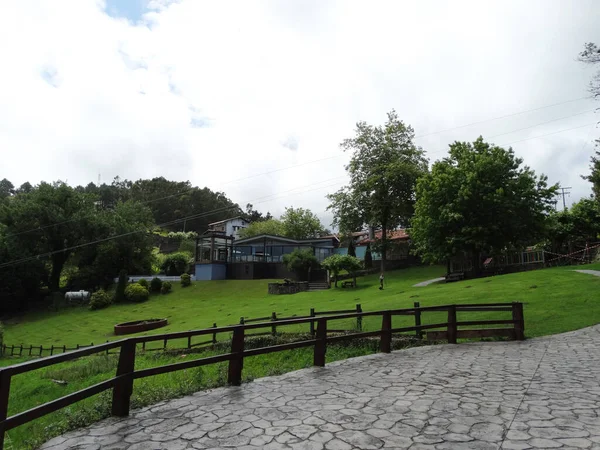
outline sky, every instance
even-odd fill
[[[132,180],[161,176],[224,192],[238,204],[253,203],[255,208],[279,216],[286,206],[310,208],[328,225],[332,222],[326,196],[347,183],[344,167],[350,156],[339,148],[340,141],[353,136],[356,121],[382,124],[391,108],[412,128],[431,162],[444,157],[451,142],[475,140],[479,135],[499,145],[510,146],[538,173],[545,173],[551,182],[572,188],[567,204],[591,194],[591,186],[579,176],[587,173],[594,140],[600,137],[600,103],[589,98],[588,86],[594,71],[576,60],[586,41],[600,43],[600,6],[595,0],[565,1],[398,1],[309,0],[297,1],[109,0],[5,0],[0,3],[0,164],[0,179],[5,177],[15,183],[63,180],[73,185],[112,181],[115,176]]]

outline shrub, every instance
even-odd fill
[[[188,266],[190,258],[190,254],[183,252],[176,252],[166,256],[161,267],[164,273],[168,276],[178,276],[184,273]]]
[[[120,303],[126,301],[125,292],[128,280],[126,271],[122,269],[119,273],[119,277],[114,297],[114,303]]]
[[[125,296],[128,301],[137,303],[142,302],[147,300],[149,296],[148,290],[139,284],[131,284],[125,288]]]
[[[109,306],[112,302],[111,297],[104,290],[100,289],[92,294],[90,302],[90,309],[95,310],[105,308]]]
[[[161,288],[163,284],[162,280],[160,278],[156,277],[155,277],[151,280],[150,285],[150,292],[152,292],[156,293],[161,292]]]
[[[318,260],[310,249],[296,249],[291,253],[283,256],[283,261],[288,269],[296,273],[299,280],[306,279],[306,276],[309,269],[318,266]]]
[[[161,294],[166,294],[170,292],[172,287],[171,283],[167,281],[166,281],[164,282],[163,282],[160,290]]]
[[[183,287],[187,287],[191,285],[191,278],[189,274],[185,273],[181,275],[181,286]]]
[[[142,286],[148,290],[149,289],[149,285],[147,280],[142,278],[143,279],[139,279],[137,283]]]

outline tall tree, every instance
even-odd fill
[[[0,199],[6,198],[14,194],[15,193],[14,186],[8,179],[4,178],[5,179],[0,180]]]
[[[257,210],[253,209],[253,205],[249,202],[246,207],[245,215],[249,222],[259,222],[269,220],[273,218],[270,212],[267,212],[265,215]]]
[[[414,130],[399,119],[397,113],[393,110],[387,114],[387,122],[382,126],[369,125],[365,122],[359,122],[356,127],[355,136],[342,142],[341,146],[343,150],[352,152],[350,163],[346,168],[350,178],[350,184],[334,194],[328,196],[336,223],[340,224],[344,231],[351,231],[358,226],[371,226],[381,230],[381,241],[379,247],[382,255],[381,270],[385,270],[388,241],[387,237],[388,231],[400,225],[409,225],[414,210],[416,181],[427,172],[428,164],[422,149],[414,144]]]
[[[240,231],[240,237],[243,239],[261,235],[266,234],[266,235],[283,236],[284,234],[284,228],[283,224],[280,220],[274,219],[268,219],[270,220],[256,222],[252,222],[245,228]]]
[[[591,157],[590,171],[590,175],[582,175],[582,178],[592,183],[592,188],[593,194],[596,200],[600,203],[600,151],[596,151],[595,156]],[[596,142],[596,147],[600,148],[600,138]]]
[[[324,228],[317,216],[311,211],[307,209],[289,207],[291,208],[285,208],[285,213],[280,217],[283,224],[283,232],[284,236],[294,239],[306,239],[319,237],[324,230]]]
[[[600,47],[594,43],[589,42],[584,45],[584,49],[579,55],[579,60],[584,63],[590,65],[600,65]],[[594,75],[589,88],[591,93],[596,97],[600,97],[600,71]]]
[[[557,186],[548,187],[545,175],[538,176],[528,167],[522,166],[523,160],[516,157],[512,149],[506,149],[487,143],[480,137],[474,143],[456,142],[450,146],[449,156],[433,165],[431,173],[420,179],[417,186],[417,199],[411,232],[412,243],[425,262],[441,262],[462,252],[468,253],[473,258],[473,267],[477,270],[480,266],[479,256],[481,252],[498,253],[507,250],[519,249],[537,242],[543,234],[548,214],[551,210]]]

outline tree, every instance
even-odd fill
[[[4,179],[0,180],[0,200],[11,196],[15,194],[14,186],[8,179],[4,178]]]
[[[596,200],[600,203],[600,151],[596,151],[595,156],[591,157],[590,171],[590,175],[582,175],[582,178],[592,183],[592,188],[593,194]],[[596,147],[600,148],[600,138],[596,142]]]
[[[338,224],[343,231],[353,231],[366,225],[381,229],[381,247],[382,253],[381,270],[384,271],[388,246],[387,237],[388,231],[400,225],[409,225],[414,209],[416,181],[427,172],[428,164],[422,149],[414,144],[414,130],[400,121],[397,114],[393,109],[387,116],[387,122],[382,126],[372,126],[363,121],[357,124],[355,137],[342,142],[341,146],[343,150],[352,152],[351,162],[346,168],[350,178],[350,184],[334,194],[327,196],[331,202],[329,209],[334,212],[334,222]]]
[[[417,186],[417,199],[411,232],[412,243],[425,262],[441,262],[464,251],[472,257],[474,267],[477,272],[481,262],[479,258],[482,252],[493,254],[508,250],[520,249],[537,241],[543,234],[557,186],[548,187],[546,178],[543,174],[538,178],[530,168],[522,166],[523,160],[516,157],[511,147],[507,150],[487,143],[481,137],[473,143],[456,142],[450,146],[449,156],[433,165],[431,173],[420,179]]]
[[[285,213],[280,217],[283,224],[283,235],[289,238],[296,239],[306,239],[319,237],[324,230],[323,226],[317,216],[308,209],[291,207],[289,208],[285,208]]]
[[[546,245],[550,245],[552,252],[559,253],[571,253],[576,248],[581,248],[590,243],[596,242],[600,236],[600,206],[597,201],[590,199],[583,199],[572,205],[571,208],[561,211],[552,213],[549,217],[548,223],[547,240]]]
[[[17,194],[25,193],[25,194],[29,193],[33,190],[33,186],[28,182],[26,182],[22,184],[21,185],[16,191]]]
[[[339,274],[342,269],[342,255],[335,254],[326,258],[322,261],[321,266],[332,273],[334,277],[334,285],[336,289],[338,286],[338,278]]]
[[[361,261],[357,258],[353,256],[349,255],[342,255],[341,266],[342,270],[346,270],[350,274],[351,274],[353,278],[354,285],[356,288],[356,278],[357,272],[363,268]]]
[[[283,262],[289,270],[295,272],[299,280],[307,277],[307,272],[312,268],[318,266],[318,260],[310,249],[296,249],[291,253],[283,256]]]
[[[600,47],[593,43],[587,43],[584,45],[584,49],[579,55],[579,61],[591,65],[600,65]],[[594,75],[592,80],[590,83],[590,92],[596,97],[600,97],[600,71]]]
[[[240,230],[240,237],[243,239],[261,235],[265,234],[267,235],[284,236],[284,228],[283,224],[280,220],[274,219],[270,219],[263,221],[250,223],[248,227],[244,229]]]
[[[254,210],[252,204],[248,203],[246,206],[246,212],[245,212],[247,220],[251,223],[255,222],[259,222],[269,220],[273,218],[269,211],[264,215],[257,210]]]

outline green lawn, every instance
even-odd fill
[[[148,318],[168,318],[169,326],[150,332],[155,334],[208,327],[215,322],[220,326],[238,323],[240,317],[256,317],[269,316],[274,311],[280,316],[307,315],[312,306],[318,311],[328,310],[351,309],[359,302],[364,311],[410,307],[416,300],[423,306],[453,303],[473,303],[521,301],[525,303],[526,334],[530,337],[572,330],[600,322],[600,308],[596,308],[600,278],[573,272],[572,267],[556,268],[446,284],[441,283],[419,288],[412,287],[415,283],[444,275],[444,268],[433,266],[394,271],[386,274],[386,288],[382,291],[378,290],[378,274],[358,279],[358,289],[332,289],[325,291],[278,296],[266,294],[268,280],[240,281],[236,280],[196,282],[186,289],[175,284],[173,292],[165,296],[155,295],[146,303],[114,305],[105,310],[91,311],[85,308],[71,308],[60,311],[31,314],[10,320],[5,325],[5,343],[12,345],[76,346],[116,339],[112,331],[115,323]],[[371,321],[366,321],[366,327],[377,326]],[[586,266],[586,268],[600,268],[599,264]],[[434,315],[427,315],[424,320],[434,319]]]
[[[556,268],[446,284],[440,283],[420,288],[411,287],[416,283],[443,275],[444,269],[440,267],[421,267],[386,273],[386,288],[378,291],[378,274],[358,280],[360,286],[355,289],[340,289],[283,296],[266,295],[268,281],[242,281],[198,282],[187,288],[176,286],[173,293],[165,296],[154,296],[145,304],[115,305],[105,310],[90,311],[85,308],[75,308],[54,312],[32,314],[8,321],[6,325],[5,342],[9,344],[66,345],[97,343],[113,339],[112,327],[115,323],[144,318],[167,317],[171,323],[168,327],[152,331],[158,333],[207,327],[213,324],[224,325],[237,323],[240,316],[251,317],[269,316],[273,310],[280,316],[307,315],[312,306],[318,311],[354,308],[360,302],[364,311],[411,307],[416,300],[423,306],[454,303],[523,302],[527,337],[563,332],[600,323],[600,310],[597,306],[600,278],[574,272],[572,267]],[[116,355],[85,358],[16,376],[12,381],[9,408],[9,416],[114,376],[116,365]],[[6,443],[6,449],[33,449],[45,440],[75,427],[86,425],[109,415],[110,396],[107,392],[10,431]],[[226,384],[226,364],[218,364],[144,379],[136,380],[132,402],[136,407]],[[244,364],[244,380],[296,370],[312,365],[312,349],[308,348],[248,358]],[[140,353],[136,359],[136,369],[162,365],[200,356],[182,351],[171,355],[155,352]],[[328,361],[366,354],[377,350],[377,341],[343,346],[330,346],[327,355]],[[446,322],[444,313],[423,314],[423,323]],[[508,318],[510,314],[470,313],[467,318]],[[394,317],[394,326],[413,325],[413,316]],[[380,319],[365,318],[364,329],[375,329],[381,326]],[[331,325],[337,328],[352,328],[356,320],[347,320]],[[201,357],[228,350],[225,343],[215,350],[207,350]],[[24,359],[2,358],[0,366],[16,363]],[[600,269],[600,263],[577,268]],[[68,381],[66,385],[57,384],[54,380]],[[297,326],[289,331],[303,331]]]

